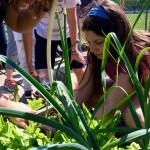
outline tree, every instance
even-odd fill
[[[141,9],[144,3],[144,0],[126,0],[124,1],[125,5],[125,9],[126,8],[130,10],[133,10],[135,13],[136,9]]]

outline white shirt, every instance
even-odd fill
[[[22,39],[22,34],[17,32],[13,31],[15,41],[23,40]]]
[[[22,40],[22,33],[20,33],[13,31],[14,39],[15,41],[19,41]],[[35,39],[34,32],[34,31],[33,29],[33,33],[32,36],[33,34],[33,39]]]
[[[81,0],[58,0],[57,4],[56,11],[59,12],[60,16],[60,20],[62,28],[63,30],[64,26],[64,19],[63,19],[64,17],[63,12],[67,9],[73,8],[76,7],[76,4],[81,2],[79,1]],[[37,34],[41,36],[42,37],[47,39],[48,31],[49,17],[49,13],[46,13],[46,14],[38,24],[35,28],[37,32]],[[54,23],[52,36],[52,40],[61,40],[60,36],[60,32],[59,30],[57,18],[55,16]],[[67,24],[66,30],[67,36],[68,37],[70,37],[68,23]]]
[[[76,4],[77,4],[81,5],[81,1],[80,0],[76,0]]]

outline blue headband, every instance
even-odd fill
[[[109,18],[104,9],[102,6],[93,6],[88,13],[87,16],[97,16],[105,19],[108,20]]]

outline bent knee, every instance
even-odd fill
[[[123,118],[126,124],[126,126],[131,127],[136,127],[136,125],[134,121],[133,117],[130,111],[129,107],[127,107],[123,112],[122,116],[123,114]],[[139,119],[140,123],[141,123],[142,127],[144,127],[145,121],[144,122],[144,117],[142,112],[141,107],[137,107],[139,108],[135,108],[135,110]]]

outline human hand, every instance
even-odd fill
[[[80,82],[82,79],[83,75],[85,71],[85,61],[83,56],[81,52],[79,51],[72,51],[71,56],[71,62],[70,66],[75,74],[77,78],[78,83],[80,83]],[[76,84],[72,87],[76,88],[77,86],[77,84]]]
[[[77,50],[78,51],[72,51],[71,54],[71,59],[70,63],[72,63],[73,60],[75,60],[85,65],[85,61],[82,53],[81,52]]]
[[[37,80],[38,80],[38,74],[35,68],[32,64],[28,64],[28,67],[30,75]]]
[[[5,108],[11,109],[19,111],[28,112],[26,113],[31,113],[35,114],[37,112],[31,109],[31,108],[24,104],[20,102],[16,102],[8,100],[7,102],[6,100]],[[26,128],[28,123],[28,121],[22,118],[12,117],[8,117],[12,123],[13,123],[24,128]]]

